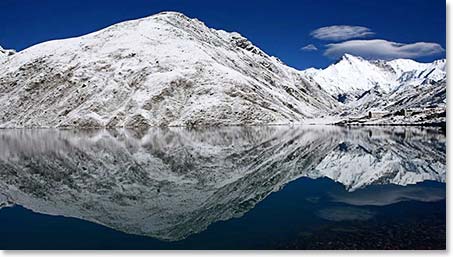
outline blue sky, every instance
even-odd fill
[[[74,0],[70,1],[52,0],[0,0],[0,46],[21,50],[37,43],[49,40],[77,36],[92,32],[121,21],[144,17],[166,10],[179,11],[191,17],[195,17],[205,22],[208,26],[241,33],[266,52],[279,58],[289,65],[301,69],[312,67],[325,67],[345,52],[361,55],[367,58],[380,58],[389,59],[403,57],[424,61],[445,58],[446,30],[445,1],[441,0],[303,0],[281,0],[277,1],[263,0],[219,1],[195,0],[191,1],[173,0]]]

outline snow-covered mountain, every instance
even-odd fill
[[[79,37],[45,42],[19,52],[0,49],[0,106],[0,127],[125,127],[270,124],[311,123],[348,122],[351,117],[366,117],[369,111],[388,112],[392,118],[373,120],[364,119],[360,122],[415,123],[438,122],[445,123],[446,87],[445,59],[430,63],[418,63],[412,60],[370,61],[346,54],[336,63],[324,69],[311,69],[299,71],[284,64],[277,58],[268,55],[239,34],[209,28],[200,21],[175,12],[164,12],[145,18],[119,23],[99,31]],[[416,112],[412,115],[399,115],[409,109]]]
[[[339,108],[332,112],[346,118],[344,122],[349,123],[360,123],[365,124],[369,123],[398,124],[440,124],[445,123],[446,101],[446,59],[438,60],[431,63],[419,63],[415,61],[406,59],[400,59],[389,61],[378,60],[370,61],[359,57],[346,54],[337,62],[324,69],[309,69],[302,72],[312,81],[317,83],[341,104]],[[380,114],[378,118],[372,118],[367,115],[376,112]]]
[[[39,44],[7,57],[0,69],[0,127],[109,127],[217,125],[290,123],[313,117],[336,107],[337,102],[316,85],[310,83],[296,70],[285,65],[275,57],[269,56],[239,34],[207,28],[202,22],[174,12],[165,12],[145,18],[123,22],[81,37],[52,41]]]
[[[207,128],[200,130],[177,128],[153,128],[148,131],[120,130],[88,130],[76,132],[71,130],[0,130],[0,208],[17,204],[37,212],[83,219],[129,233],[150,236],[167,240],[178,240],[201,231],[214,222],[242,216],[270,194],[280,190],[288,183],[301,177],[318,178],[327,177],[342,184],[350,193],[371,185],[388,184],[407,185],[429,180],[445,182],[446,174],[445,135],[415,128],[369,129],[348,129],[334,126],[304,127],[273,126],[269,127],[239,127]],[[410,191],[391,203],[412,199]]]
[[[366,91],[374,89],[380,90],[384,93],[390,93],[403,86],[412,86],[424,84],[427,80],[436,81],[440,81],[446,78],[446,60],[439,60],[432,63],[419,63],[415,61],[407,59],[398,59],[390,61],[381,61],[383,60],[372,61],[366,60],[361,57],[345,54],[340,60],[324,69],[309,69],[302,72],[309,76],[328,92],[335,97],[339,98],[343,95],[350,95],[353,97],[357,97],[361,95]],[[351,101],[355,100],[352,97]]]
[[[375,64],[361,58],[346,54],[338,61],[325,69],[318,70],[310,69],[305,72],[310,76],[312,76],[314,80],[324,88],[327,92],[336,97],[341,101],[341,95],[348,94],[357,95],[364,91],[372,89],[378,85],[383,91],[389,91],[396,86],[396,76],[388,67],[375,65]]]

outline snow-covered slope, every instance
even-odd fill
[[[310,83],[296,70],[285,65],[275,57],[269,56],[239,34],[211,29],[199,21],[174,12],[165,12],[146,18],[123,22],[81,37],[45,42],[19,52],[6,60],[0,67],[0,127],[107,127],[219,125],[289,123],[312,117],[336,107],[337,102],[317,86]]]
[[[408,82],[414,84],[419,84],[428,79],[436,81],[443,80],[446,76],[446,59],[437,60],[431,63],[419,63],[412,60],[402,59],[390,61],[386,63],[391,67],[392,67],[397,75],[399,83],[403,83]]]
[[[446,177],[445,135],[412,128],[388,129],[347,129],[333,126],[303,127],[274,126],[270,127],[240,127],[194,130],[179,128],[153,128],[148,131],[114,130],[75,131],[69,130],[0,130],[0,208],[14,204],[18,204],[37,212],[78,218],[98,223],[129,233],[145,235],[167,240],[178,240],[201,231],[214,222],[241,216],[270,194],[279,190],[288,183],[300,177],[318,178],[327,177],[342,184],[351,192],[370,185],[383,184],[409,185],[428,180],[444,182]]]
[[[346,54],[339,60],[325,69],[318,70],[316,69],[309,69],[302,72],[310,77],[320,85],[324,89],[332,95],[336,97],[340,95],[351,95],[355,97],[360,96],[364,92],[373,89],[379,90],[384,93],[389,93],[402,86],[415,85],[419,85],[428,80],[439,81],[446,78],[446,69],[445,71],[446,60],[439,60],[432,63],[419,63],[415,61],[407,59],[398,59],[390,61],[381,61],[383,60],[372,61],[366,60],[360,57]]]

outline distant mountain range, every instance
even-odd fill
[[[378,122],[393,124],[416,124],[430,121],[440,123],[445,122],[446,98],[446,59],[438,60],[431,63],[419,63],[413,60],[403,59],[388,61],[379,60],[375,61],[369,61],[362,58],[346,54],[337,62],[322,70],[310,69],[301,72],[310,77],[309,81],[317,83],[334,98],[343,103],[339,109],[333,112],[342,116],[355,117],[360,117],[362,122],[367,123],[376,122],[368,117],[363,119],[364,114],[371,112],[383,113],[386,117],[379,117]]]
[[[119,127],[240,125],[306,123],[319,123],[445,124],[446,98],[446,60],[439,60],[432,63],[420,63],[410,60],[370,61],[351,55],[345,55],[337,62],[323,70],[311,69],[300,71],[286,65],[277,58],[268,55],[239,34],[208,28],[200,21],[175,12],[165,12],[145,18],[119,23],[99,31],[79,37],[45,42],[17,52],[0,48],[0,121],[0,127],[20,128],[25,127]]]

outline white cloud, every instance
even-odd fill
[[[411,58],[415,58],[425,56],[432,56],[441,53],[445,51],[442,46],[436,43],[419,42],[408,44],[400,43],[379,39],[374,39],[372,40],[352,40],[339,43],[334,43],[326,45],[327,48],[323,55],[333,58],[337,58],[346,53],[361,56],[368,59],[382,59]]]
[[[302,51],[317,51],[318,49],[315,45],[311,44],[309,44],[301,48]]]
[[[337,25],[333,26],[321,27],[311,32],[310,35],[315,38],[322,40],[336,41],[340,41],[355,38],[362,38],[368,36],[376,34],[369,29],[370,28],[359,26]]]

